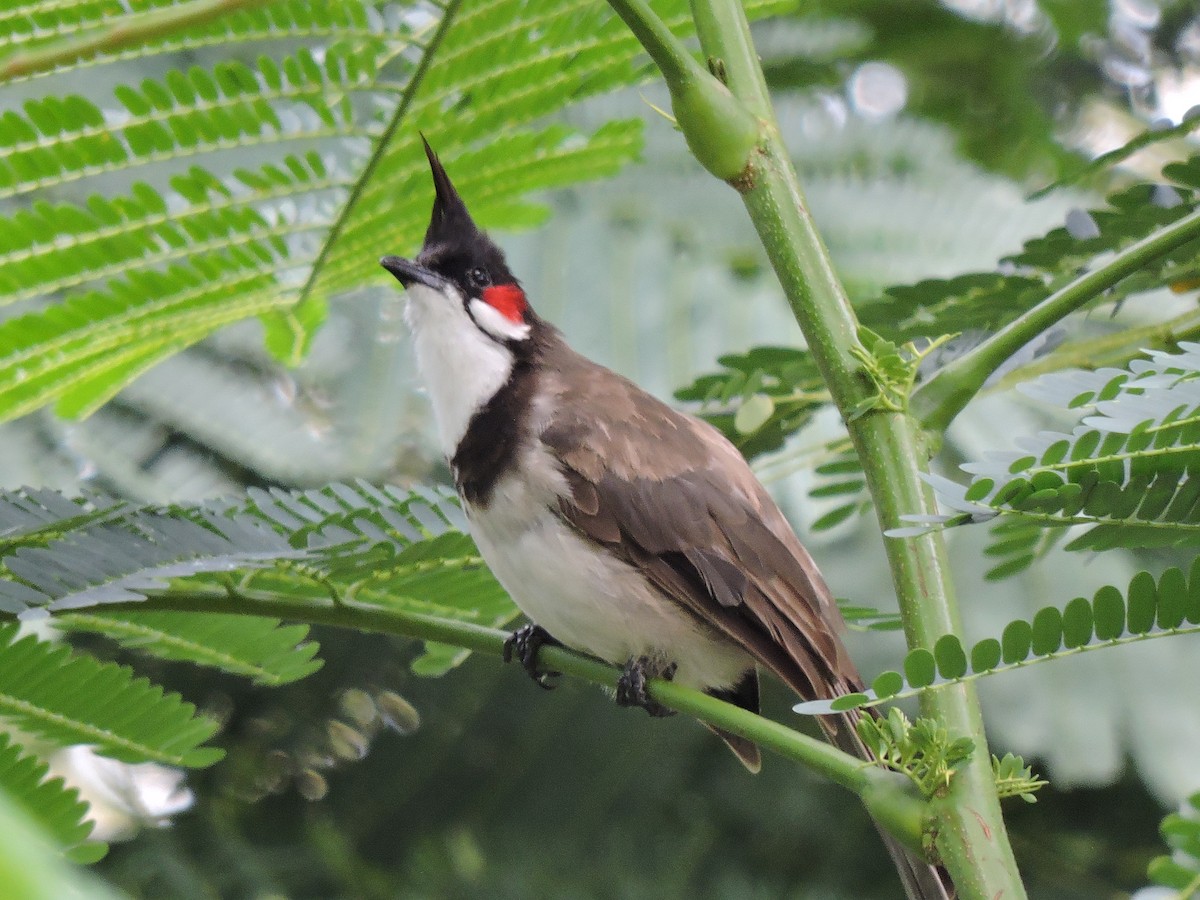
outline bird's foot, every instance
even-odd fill
[[[550,682],[551,678],[558,677],[561,673],[553,671],[539,671],[537,658],[542,645],[561,646],[560,642],[554,639],[544,628],[530,622],[513,632],[505,642],[503,652],[503,660],[507,663],[513,659],[514,654],[534,682],[544,689],[549,690],[556,686]]]
[[[676,711],[663,705],[649,696],[646,689],[648,679],[655,678],[672,679],[677,669],[676,662],[665,665],[647,656],[633,657],[628,661],[617,683],[615,699],[619,706],[636,706],[645,709],[648,714],[655,717],[666,717],[674,715]]]

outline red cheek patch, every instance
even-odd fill
[[[528,305],[524,292],[518,285],[510,283],[490,286],[482,292],[482,299],[490,306],[495,309],[510,321],[516,324],[523,323],[526,310]]]

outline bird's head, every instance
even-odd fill
[[[422,250],[415,260],[386,255],[379,262],[407,288],[419,320],[421,309],[443,319],[448,315],[463,317],[492,340],[511,347],[527,340],[531,334],[532,314],[522,288],[507,266],[503,253],[475,223],[437,156],[423,138],[425,150],[431,169],[436,195]]]

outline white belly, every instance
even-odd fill
[[[730,688],[754,662],[737,646],[708,629],[647,584],[635,569],[588,542],[549,510],[554,490],[532,488],[510,476],[500,480],[487,509],[467,509],[472,535],[494,574],[523,612],[560,642],[620,666],[632,657],[647,656],[678,665],[674,680],[696,688]]]

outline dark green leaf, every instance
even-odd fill
[[[1093,605],[1095,616],[1095,629],[1096,637],[1101,640],[1112,640],[1121,636],[1125,629],[1125,602],[1119,590],[1112,586],[1104,586],[1097,591],[1094,598]]]
[[[1003,661],[1007,664],[1013,664],[1025,660],[1029,654],[1032,642],[1032,629],[1029,623],[1023,620],[1013,620],[1004,629],[1001,640]]]
[[[1157,592],[1154,578],[1147,572],[1139,572],[1131,580],[1128,591],[1128,629],[1131,634],[1143,634],[1153,629],[1157,608]]]
[[[972,649],[971,656],[971,670],[978,673],[988,671],[999,665],[1002,659],[1002,650],[1000,642],[993,638],[986,638],[976,643]]]
[[[932,684],[936,677],[936,661],[933,653],[924,648],[916,648],[906,655],[903,666],[905,677],[908,683],[914,687],[924,687]]]
[[[1091,641],[1093,634],[1093,615],[1092,606],[1086,598],[1078,597],[1069,602],[1064,611],[1062,618],[1063,642],[1066,647],[1071,649],[1083,646]]]
[[[943,678],[954,679],[962,677],[967,672],[967,658],[962,646],[957,637],[953,635],[944,635],[935,642],[934,653],[939,673]]]
[[[1031,648],[1034,655],[1043,656],[1058,651],[1062,645],[1063,635],[1063,627],[1062,616],[1058,609],[1053,607],[1044,607],[1035,614],[1032,625],[1032,633]]]

